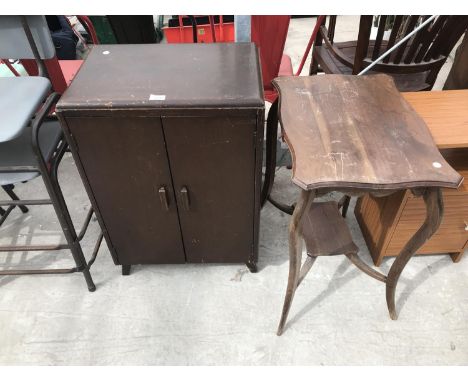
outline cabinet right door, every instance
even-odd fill
[[[166,117],[162,118],[178,210],[187,261],[196,263],[211,262],[221,262],[228,263],[247,262],[253,250],[254,238],[255,164],[255,145],[256,117]]]

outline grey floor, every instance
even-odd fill
[[[90,294],[81,275],[10,277],[0,277],[0,364],[5,365],[346,365],[468,365],[468,259],[454,265],[447,255],[420,256],[413,259],[403,273],[397,292],[398,321],[391,321],[387,314],[384,285],[360,272],[342,256],[319,259],[296,294],[286,331],[281,338],[275,335],[285,290],[288,270],[287,235],[288,217],[267,204],[261,214],[259,273],[251,275],[243,265],[193,265],[137,266],[130,277],[121,277],[119,267],[114,266],[106,246],[102,247],[92,272],[98,290]],[[56,217],[49,207],[33,207],[27,216],[15,211],[0,232],[0,244],[59,242],[61,238]],[[60,179],[77,228],[83,222],[89,203],[71,156],[67,155],[60,169]],[[60,253],[2,254],[0,267],[60,267],[71,265],[70,255],[65,251]],[[296,68],[313,24],[310,20],[292,20],[286,49],[292,56]],[[298,189],[290,183],[290,171],[283,168],[278,171],[273,193],[283,201],[294,200]],[[46,196],[40,178],[16,188],[22,198]],[[364,260],[371,265],[371,260],[353,215],[351,212],[347,219]],[[98,231],[95,220],[83,244],[85,252],[89,257]],[[388,258],[380,267],[387,272],[393,260]],[[341,18],[346,27],[354,18]]]

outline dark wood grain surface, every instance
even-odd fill
[[[328,75],[305,77],[283,77],[275,79],[273,83],[280,93],[280,120],[293,157],[293,182],[304,189],[329,188],[383,190],[424,187],[458,187],[463,179],[441,156],[425,123],[400,94],[389,75],[380,74],[367,76]]]
[[[89,182],[89,191],[97,203],[102,219],[101,224],[110,235],[107,239],[110,245],[118,250],[118,263],[125,264],[185,263],[185,257],[176,204],[176,195],[173,187],[163,135],[163,130],[160,118],[122,118],[68,118],[67,123],[71,133],[77,143],[75,154],[78,164],[86,169],[85,180]],[[161,201],[160,188],[164,188],[167,207]]]
[[[302,219],[302,234],[306,243],[307,253],[311,256],[322,256],[339,255],[353,253],[357,253],[359,250],[352,238],[346,223],[339,210],[336,202],[319,202],[312,203],[309,209]]]
[[[218,262],[233,263],[242,261],[247,263],[252,255],[254,234],[253,228],[255,211],[253,194],[256,171],[255,160],[255,151],[250,144],[256,128],[256,119],[254,115],[249,118],[221,117],[216,118],[190,117],[163,117],[163,124],[174,189],[177,200],[179,219],[187,262],[194,263],[203,263]],[[181,191],[185,186],[186,190],[185,196]]]
[[[261,77],[255,45],[250,43],[224,44],[165,44],[99,45],[93,48],[70,86],[57,104],[57,109],[104,109],[135,108],[139,109],[170,108],[231,107],[235,105],[240,107],[255,108],[264,107]]]

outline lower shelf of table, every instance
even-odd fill
[[[339,210],[337,202],[318,202],[311,205],[309,211],[304,215],[301,223],[302,227],[302,234],[306,245],[307,251],[310,256],[322,256],[346,254],[358,252],[358,248],[353,241],[348,227]]]

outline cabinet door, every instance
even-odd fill
[[[254,231],[255,157],[254,135],[256,128],[256,117],[164,117],[162,119],[179,212],[180,221],[187,262],[247,262],[253,250]]]
[[[443,194],[444,204],[444,212],[441,224],[438,229],[430,239],[422,247],[417,250],[417,254],[446,253],[459,252],[463,250],[468,240],[468,233],[466,230],[466,223],[468,215],[468,194],[451,190],[447,191],[444,190]],[[426,216],[426,212],[423,199],[409,195],[407,199],[391,240],[388,246],[386,255],[397,256],[403,247],[423,223]]]
[[[67,124],[76,143],[79,159],[84,170],[85,176],[95,200],[105,226],[120,263],[125,265],[149,263],[184,263],[185,259],[181,237],[176,205],[160,118],[128,117],[110,118],[98,117],[88,118],[67,118]]]

